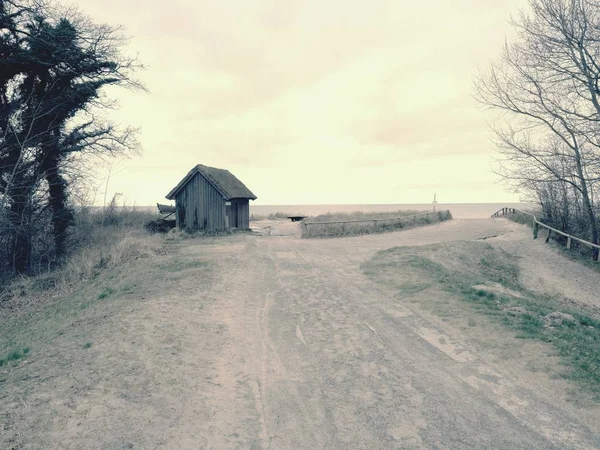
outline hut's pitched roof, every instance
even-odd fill
[[[165,197],[170,200],[174,199],[177,194],[197,172],[205,177],[223,196],[227,200],[235,198],[246,198],[254,200],[257,198],[242,182],[227,170],[210,167],[199,164],[192,169]]]

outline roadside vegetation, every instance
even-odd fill
[[[540,218],[542,212],[538,210],[529,210],[521,212],[517,210],[514,214],[508,214],[504,216],[517,223],[528,225],[529,227],[533,227],[533,217],[529,214],[535,215]]]
[[[430,212],[429,211],[419,210],[398,210],[394,211],[381,212],[357,211],[347,213],[341,212],[330,212],[309,218],[309,222],[326,222],[341,221],[360,220],[383,219],[388,219]]]
[[[155,250],[160,243],[161,239],[146,232],[143,224],[155,217],[155,213],[133,206],[117,205],[116,196],[106,208],[78,207],[74,209],[73,221],[66,239],[69,250],[59,267],[55,266],[52,260],[39,257],[36,265],[30,268],[31,276],[15,276],[11,273],[4,273],[3,287],[0,291],[0,307],[6,307],[5,303],[15,290],[22,291],[27,286],[63,287],[93,277],[104,269],[118,265],[124,261]],[[51,240],[51,236],[39,236],[45,238]]]
[[[506,43],[498,60],[487,70],[480,73],[475,86],[478,99],[484,105],[498,112],[498,120],[494,121],[495,143],[499,152],[497,172],[513,190],[519,191],[541,207],[540,220],[553,227],[596,244],[600,243],[600,130],[598,126],[600,119],[599,85],[600,67],[600,2],[581,0],[529,0],[529,7],[510,20],[517,35],[513,42]],[[598,249],[589,254],[594,260],[598,260]]]
[[[562,361],[562,365],[553,367],[553,371],[563,377],[577,383],[600,401],[600,310],[575,305],[560,298],[543,296],[525,289],[519,281],[519,269],[512,256],[486,243],[478,242],[457,242],[432,246],[394,248],[377,253],[372,260],[363,265],[364,273],[396,290],[399,301],[416,301],[435,315],[451,320],[460,320],[464,317],[469,317],[467,330],[474,327],[489,328],[489,323],[495,323],[518,339],[542,341],[554,347],[556,354]],[[485,341],[487,332],[478,331],[479,337]],[[531,355],[532,359],[540,355]],[[489,342],[484,345],[495,345]]]
[[[308,218],[300,223],[301,237],[306,238],[318,238],[339,237],[390,232],[414,227],[422,226],[452,219],[451,212],[445,211],[433,212],[427,215],[414,215],[423,214],[427,212],[406,210],[401,211],[374,213],[368,212],[338,213],[331,213]]]
[[[83,340],[79,346],[84,346],[87,333],[93,333],[95,328],[102,325],[103,318],[117,314],[123,306],[112,302],[129,295],[143,296],[147,286],[152,286],[153,277],[161,277],[153,268],[155,259],[168,257],[168,242],[160,236],[144,232],[142,225],[148,213],[121,210],[112,215],[107,215],[79,210],[73,230],[75,234],[71,239],[80,239],[79,245],[60,268],[35,276],[15,278],[4,283],[0,293],[0,366],[0,382],[4,382],[11,372],[25,360],[42,359],[51,346],[71,345]],[[108,309],[107,302],[112,304]]]
[[[287,218],[290,216],[300,215],[298,214],[293,214],[282,212],[275,212],[277,213],[273,213],[266,215],[251,214],[250,217],[250,221],[269,220],[284,220],[282,219],[288,220]]]
[[[35,0],[0,1],[0,159],[0,278],[39,274],[60,266],[76,251],[70,230],[73,226],[86,227],[85,216],[74,203],[74,185],[89,182],[91,168],[98,161],[121,154],[130,154],[138,151],[137,130],[119,125],[111,121],[107,114],[117,106],[105,93],[107,87],[120,87],[132,90],[144,90],[143,86],[134,78],[134,73],[142,67],[137,59],[123,54],[127,42],[121,29],[95,23],[72,8]]]
[[[143,224],[151,214],[145,211],[139,211],[134,207],[128,208],[122,207],[114,210],[108,209],[105,213],[90,210],[86,208],[81,209],[74,215],[75,219],[69,238],[71,252],[60,268],[51,268],[41,267],[37,276],[24,276],[5,279],[0,290],[0,315],[5,317],[11,314],[22,315],[38,309],[43,302],[50,302],[67,296],[82,285],[103,276],[105,272],[119,268],[133,261],[148,258],[166,251],[163,237],[150,234],[144,230]],[[104,293],[98,295],[105,297],[109,295],[111,287],[107,286]]]
[[[592,252],[590,248],[576,241],[572,241],[570,249],[566,248],[566,237],[551,232],[550,239],[551,242],[556,242],[558,245],[557,249],[563,253],[567,257],[600,272],[600,264],[592,259]],[[506,214],[504,217],[514,222],[526,225],[531,228],[533,228],[533,221],[531,215],[525,213],[535,214],[538,219],[545,223],[549,222],[543,220],[543,216],[540,210],[532,210],[530,211],[517,211],[513,214]],[[538,239],[545,239],[546,233],[541,227]]]
[[[91,233],[91,241],[71,255],[61,268],[36,276],[16,278],[6,284],[0,302],[0,397],[3,407],[0,411],[4,434],[0,440],[11,448],[28,447],[23,442],[48,441],[54,413],[65,418],[75,399],[93,395],[103,377],[114,378],[116,385],[122,386],[146,368],[145,352],[162,350],[155,347],[147,348],[148,338],[138,330],[128,330],[133,322],[143,329],[145,325],[155,331],[157,316],[145,322],[150,307],[167,299],[183,286],[192,289],[209,284],[211,273],[211,265],[195,256],[179,252],[186,236],[151,234],[142,229],[147,213],[122,209],[102,226],[102,214],[89,212],[79,218]],[[30,414],[30,409],[51,412],[42,418]],[[135,385],[150,383],[150,376],[134,380]],[[49,404],[47,398],[54,398]]]

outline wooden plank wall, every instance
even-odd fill
[[[176,204],[178,209],[185,208],[185,223],[177,224],[181,228],[201,229],[210,230],[217,230],[224,229],[225,225],[225,202],[223,196],[201,175],[197,173],[183,188],[176,196]]]
[[[234,228],[238,228],[238,211],[237,204],[235,200],[234,199],[229,207],[228,205],[229,211],[229,227]]]
[[[249,199],[236,199],[232,201],[232,207],[235,203],[237,212],[237,228],[240,229],[245,230],[249,229]]]

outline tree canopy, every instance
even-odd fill
[[[103,94],[103,87],[120,86],[132,89],[144,89],[131,75],[141,66],[135,58],[126,58],[122,53],[125,42],[120,29],[93,23],[73,10],[59,10],[49,5],[32,1],[18,3],[12,0],[0,0],[0,214],[3,220],[1,230],[11,258],[11,269],[20,273],[28,273],[32,250],[32,239],[37,223],[47,216],[51,224],[54,244],[54,258],[59,261],[65,253],[67,232],[72,215],[68,199],[68,187],[71,177],[69,159],[76,153],[111,154],[138,148],[134,130],[129,128],[122,130],[98,113],[113,105]]]

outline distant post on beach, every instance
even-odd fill
[[[433,210],[435,213],[436,209],[436,206],[438,202],[436,200],[436,195],[438,194],[434,193],[433,204]]]

